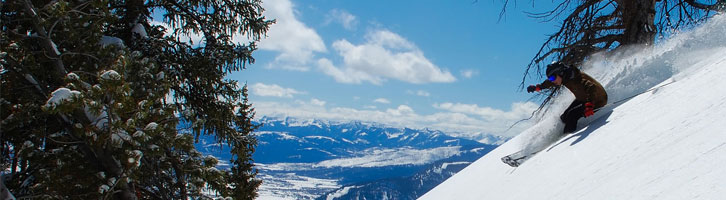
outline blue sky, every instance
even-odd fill
[[[410,1],[264,0],[265,16],[277,20],[277,24],[271,26],[267,37],[258,44],[259,50],[253,54],[257,61],[243,71],[234,73],[228,77],[249,85],[250,100],[255,106],[258,117],[265,116],[312,118],[339,121],[357,120],[417,128],[431,128],[473,136],[483,133],[511,136],[526,128],[526,123],[508,132],[504,132],[513,122],[529,116],[539,103],[528,101],[532,95],[518,90],[524,69],[549,34],[555,31],[557,23],[542,23],[525,15],[523,11],[545,11],[548,5],[532,5],[530,1],[509,5],[505,18],[498,22],[498,16],[503,4],[499,1],[480,1],[475,3],[471,0],[439,1],[430,0]],[[526,84],[533,84],[543,79],[533,76]]]

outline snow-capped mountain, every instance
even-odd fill
[[[462,147],[475,146],[481,146],[479,142],[448,136],[441,131],[429,130],[417,130],[405,128],[393,128],[378,124],[370,124],[359,122],[340,123],[317,120],[300,120],[293,118],[277,119],[264,117],[259,121],[265,125],[256,132],[259,143],[254,159],[258,163],[316,163],[320,166],[327,167],[338,166],[363,165],[370,167],[381,166],[430,163],[450,156],[459,152]],[[414,160],[410,155],[418,155]],[[408,157],[412,160],[404,160]],[[368,162],[374,160],[378,162]]]
[[[373,189],[391,193],[396,192],[398,199],[412,199],[418,197],[470,163],[493,149],[495,145],[485,144],[471,140],[453,137],[436,130],[400,128],[390,127],[381,124],[358,122],[336,122],[290,118],[277,118],[263,117],[256,121],[264,125],[254,133],[257,137],[258,144],[253,158],[264,184],[259,189],[260,199],[313,199],[326,194],[334,194],[347,200],[346,190],[355,193]],[[213,138],[200,138],[199,145],[206,154],[211,154],[225,161],[228,156],[223,145],[210,145]],[[402,180],[415,181],[418,185],[402,189],[394,187],[385,188],[381,187],[371,188],[365,186],[400,184]],[[493,143],[502,143],[495,137],[490,137]],[[369,198],[378,199],[374,195]]]
[[[726,89],[723,85],[726,72],[726,16],[720,15],[713,18],[705,24],[688,32],[678,34],[654,47],[629,51],[615,56],[594,57],[585,67],[585,71],[597,77],[610,93],[610,102],[634,97],[601,113],[599,118],[581,124],[585,127],[573,134],[559,138],[555,136],[562,130],[557,117],[573,97],[565,95],[557,99],[550,112],[545,114],[537,124],[486,155],[424,195],[421,199],[616,199],[724,199],[726,170],[723,166],[726,162]],[[548,138],[555,138],[554,143],[547,143],[544,149],[516,169],[501,163],[500,158]]]

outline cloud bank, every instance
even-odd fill
[[[326,74],[332,77],[338,82],[345,83],[359,84],[365,82],[369,82],[373,84],[380,85],[388,79],[392,79],[415,84],[432,83],[447,83],[456,81],[456,78],[448,71],[439,67],[427,59],[422,51],[412,43],[399,35],[387,30],[379,30],[367,33],[365,42],[361,44],[354,44],[344,39],[335,41],[332,46],[343,59],[343,63],[340,67],[336,66],[333,62],[325,58],[318,60],[318,68]]]
[[[305,92],[301,92],[294,89],[288,88],[284,88],[278,85],[274,84],[269,85],[261,83],[255,83],[250,87],[252,91],[252,94],[260,96],[282,97],[285,98],[293,98],[294,95],[301,94],[305,94]]]
[[[325,44],[317,32],[297,19],[293,4],[288,0],[267,0],[263,2],[263,7],[266,9],[265,14],[268,18],[275,19],[276,23],[271,25],[266,38],[260,41],[258,45],[260,49],[265,50],[279,52],[279,55],[266,67],[271,68],[278,68],[290,70],[305,71],[310,70],[309,63],[314,60],[314,54],[328,51]]]

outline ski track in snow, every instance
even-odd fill
[[[726,88],[723,80],[726,74],[726,16],[720,15],[713,18],[702,26],[675,36],[650,49],[634,47],[624,50],[619,54],[605,56],[597,55],[583,66],[583,70],[602,82],[608,91],[610,103],[663,84],[674,83],[639,95],[612,109],[607,115],[588,124],[581,121],[581,130],[559,139],[519,167],[513,168],[501,162],[501,157],[524,148],[540,147],[562,130],[557,118],[573,97],[565,91],[537,124],[483,157],[420,198],[423,199],[665,199],[722,199],[726,186],[723,182],[726,178],[726,134],[722,134],[726,127]]]

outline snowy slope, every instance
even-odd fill
[[[611,103],[661,85],[667,85],[639,95],[618,106],[600,113],[601,117],[574,134],[561,138],[518,168],[509,167],[500,161],[501,157],[517,151],[531,143],[557,137],[553,134],[562,130],[556,118],[573,97],[564,93],[537,124],[483,157],[426,194],[420,199],[673,199],[723,199],[726,190],[726,65],[726,16],[716,16],[709,23],[690,31],[678,34],[653,48],[633,48],[618,54],[597,56],[582,68],[602,82],[609,94]]]

